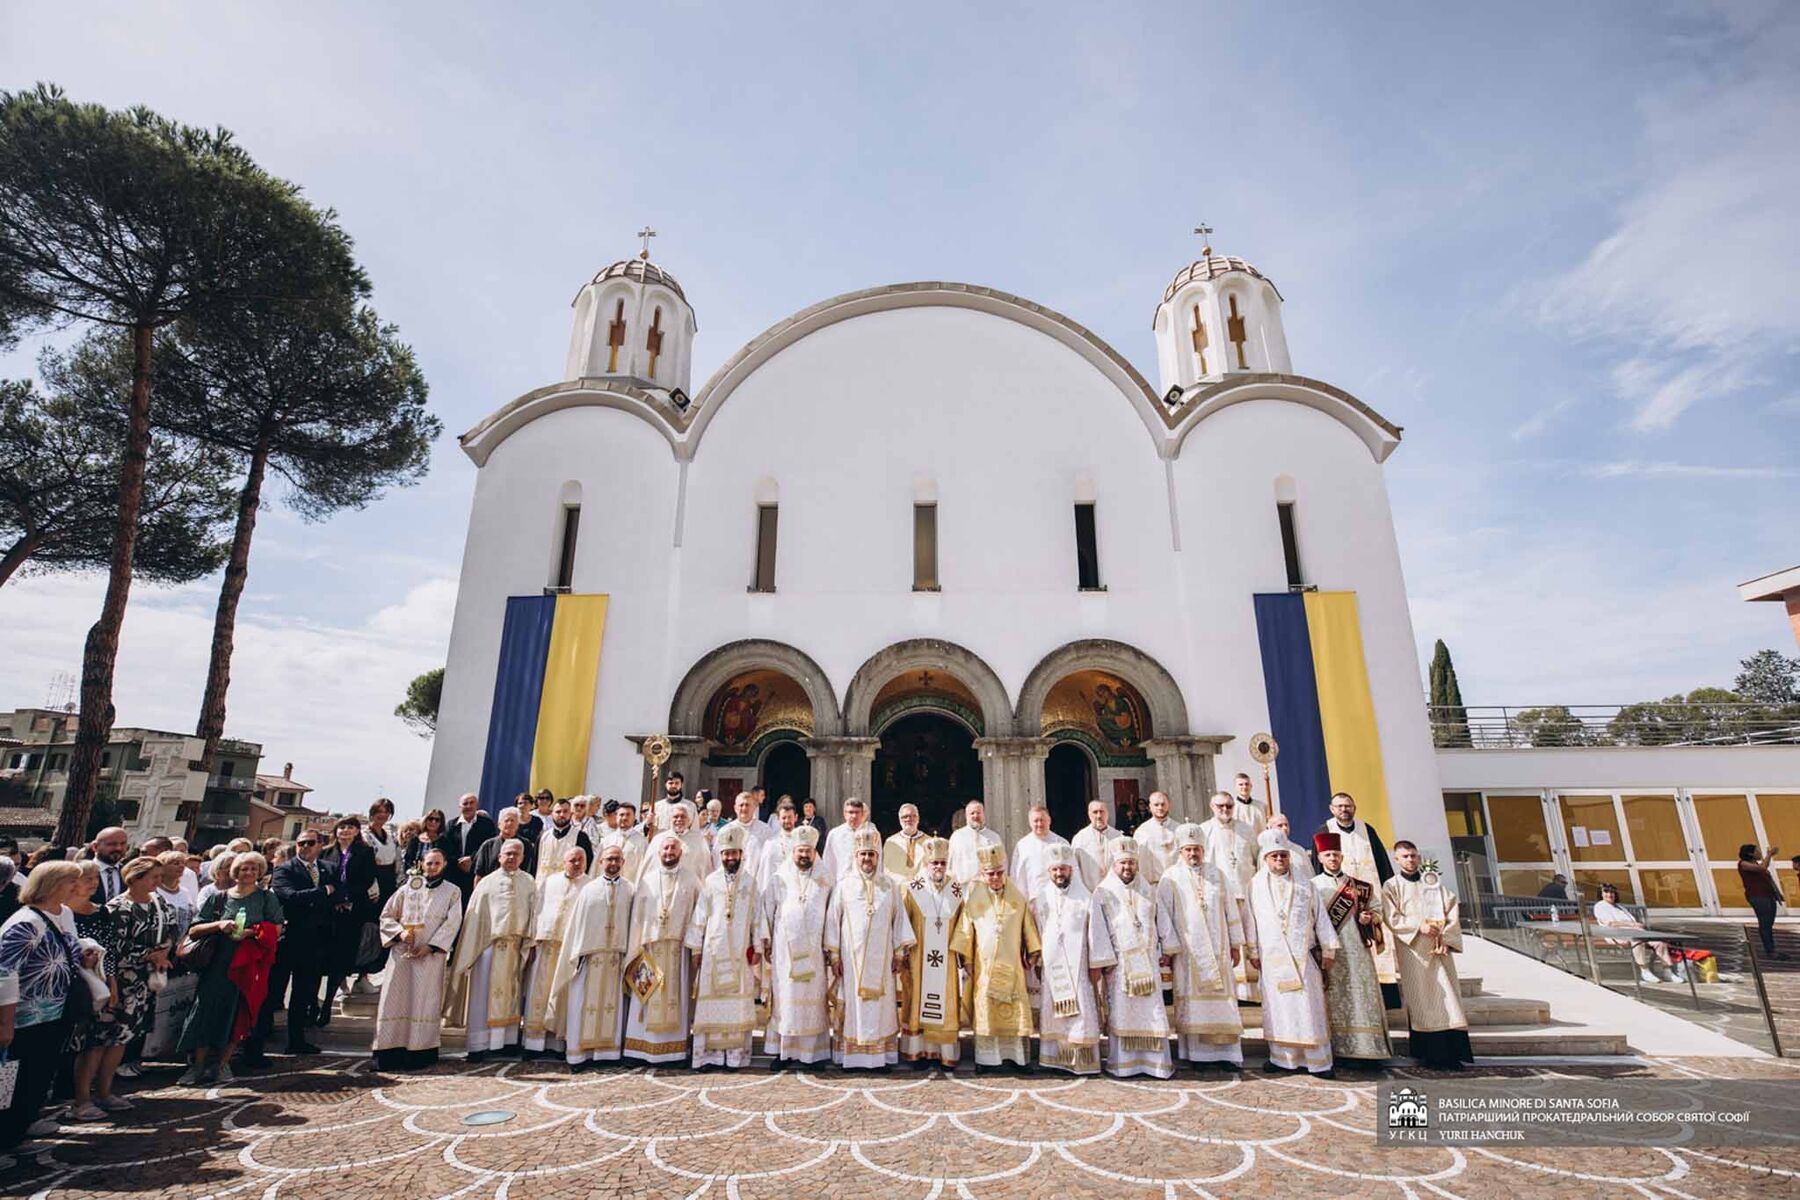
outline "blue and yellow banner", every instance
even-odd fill
[[[508,597],[479,793],[484,811],[491,813],[512,803],[518,792],[548,788],[559,797],[583,793],[608,598],[607,594]]]
[[[1271,730],[1281,750],[1276,762],[1280,808],[1290,816],[1293,840],[1309,846],[1311,832],[1326,820],[1330,794],[1346,791],[1357,800],[1358,815],[1392,838],[1380,738],[1361,639],[1359,611],[1355,592],[1256,594],[1254,601]]]

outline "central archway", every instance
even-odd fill
[[[963,722],[941,712],[920,711],[897,717],[883,728],[873,766],[871,817],[885,833],[899,829],[898,810],[904,802],[918,806],[922,831],[948,837],[954,814],[970,799],[983,799],[983,776],[972,733]]]
[[[1076,743],[1064,741],[1051,748],[1045,762],[1046,802],[1050,813],[1052,831],[1070,840],[1087,822],[1087,807],[1095,797],[1095,773],[1087,753]]]

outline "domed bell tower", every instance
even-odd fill
[[[674,277],[650,261],[648,247],[655,231],[647,227],[638,234],[644,246],[636,258],[616,262],[597,273],[573,300],[575,315],[564,379],[616,379],[669,394],[679,407],[685,407],[691,388],[691,350],[697,326],[692,308]]]
[[[1274,284],[1244,258],[1216,255],[1210,243],[1211,228],[1202,225],[1196,232],[1206,239],[1200,258],[1176,274],[1164,293],[1153,320],[1162,386],[1167,403],[1179,403],[1179,394],[1199,385],[1216,382],[1234,373],[1292,373],[1292,369],[1281,321],[1281,296]]]

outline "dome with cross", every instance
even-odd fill
[[[574,299],[575,318],[564,378],[623,378],[645,388],[686,395],[689,390],[692,341],[697,328],[693,310],[675,277],[649,260],[649,242],[656,232],[647,227],[638,233],[644,247],[636,257],[618,261],[598,272]]]
[[[1244,258],[1215,254],[1207,243],[1200,258],[1178,272],[1166,288],[1153,318],[1163,395],[1176,398],[1201,383],[1215,381],[1236,373],[1293,373],[1281,321],[1282,298],[1272,281]],[[1204,225],[1195,231],[1204,237],[1212,231]]]

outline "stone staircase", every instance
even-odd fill
[[[1626,1033],[1598,1031],[1588,1027],[1564,1028],[1552,1018],[1549,1004],[1539,1000],[1490,993],[1479,976],[1463,976],[1459,981],[1474,1054],[1484,1057],[1551,1056],[1615,1056],[1631,1054]],[[329,1027],[315,1031],[312,1040],[325,1049],[365,1053],[371,1042],[378,997],[374,995],[341,996]],[[1259,1005],[1241,1006],[1246,1028],[1244,1047],[1247,1056],[1258,1058],[1266,1055],[1266,1044],[1261,1034]],[[1403,1008],[1388,1011],[1388,1022],[1397,1057],[1407,1053],[1406,1015]],[[463,1031],[456,1028],[445,1028],[443,1050],[446,1055],[460,1055],[464,1050]]]

